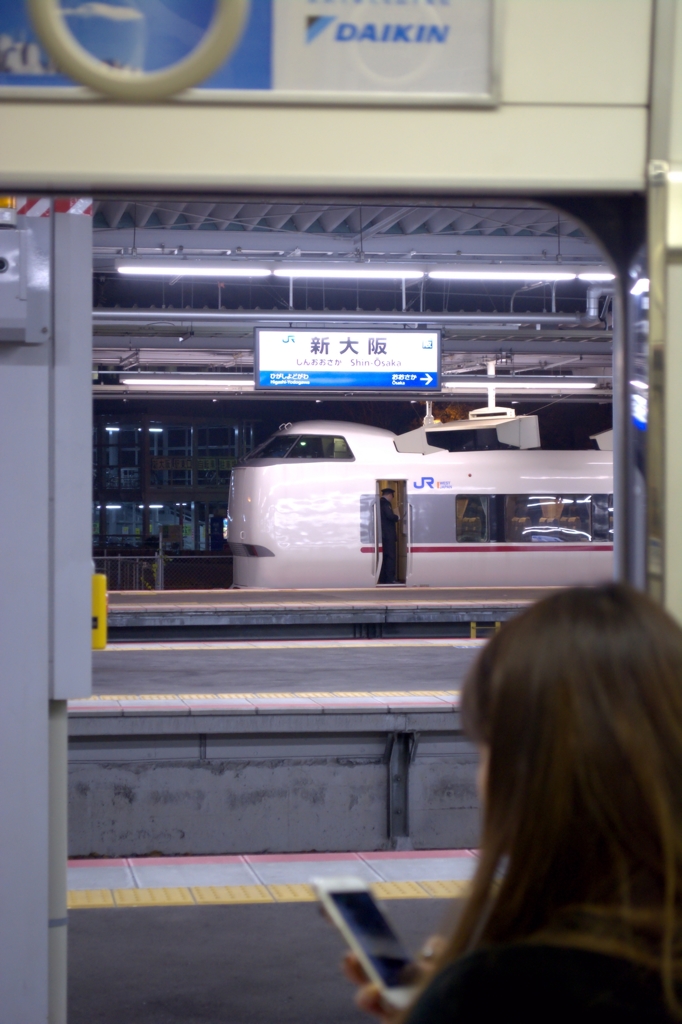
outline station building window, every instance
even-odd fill
[[[93,468],[95,486],[107,491],[134,491],[140,488],[140,479],[142,428],[140,424],[132,424],[104,423],[95,428],[94,437],[94,459]]]
[[[93,434],[93,544],[96,554],[128,553],[155,554],[162,542],[165,551],[179,553],[228,551],[226,544],[211,541],[212,521],[225,518],[232,467],[253,450],[255,422],[250,420],[212,420],[207,417],[174,417],[170,424],[154,417],[116,416],[97,413]]]
[[[209,426],[197,428],[197,486],[202,487],[229,486],[231,470],[239,456],[239,426]]]
[[[192,482],[193,426],[165,426],[161,427],[149,426],[149,444],[151,476],[150,481],[152,487],[192,487]]]
[[[143,530],[143,508],[136,502],[106,503],[104,507],[105,514],[106,536],[106,543],[115,544],[121,547],[137,547],[141,542]]]

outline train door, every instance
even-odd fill
[[[377,481],[377,543],[381,544],[381,556],[377,561],[377,570],[376,583],[388,585],[393,584],[406,584],[408,572],[408,545],[409,525],[407,495],[407,481],[382,479]],[[395,524],[396,539],[394,552],[385,549],[382,536],[380,505],[381,493],[384,488],[391,488],[394,492],[393,496],[388,495],[393,510],[400,518]]]

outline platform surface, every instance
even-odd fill
[[[475,852],[471,850],[378,851],[377,852],[158,857],[95,859],[84,858],[68,861],[69,910],[113,908],[137,906],[176,906],[232,904],[310,902],[316,899],[310,883],[316,878],[352,876],[372,886],[377,898],[388,899],[461,897],[465,893],[476,866]]]
[[[235,609],[251,608],[264,609],[331,606],[365,607],[411,605],[497,605],[520,606],[534,602],[554,592],[557,588],[547,587],[454,588],[431,587],[380,586],[372,588],[304,589],[268,589],[254,588],[195,591],[109,591],[109,605],[112,612],[186,608],[195,609]]]
[[[315,902],[278,904],[273,902],[249,905],[142,907],[69,912],[69,1024],[369,1024],[370,1019],[353,1005],[353,989],[339,970],[345,944],[334,928],[322,918]],[[439,899],[392,900],[388,905],[389,914],[408,951],[414,954],[451,914],[451,902]]]
[[[93,655],[93,694],[100,695],[281,693],[302,691],[331,693],[341,691],[448,690],[459,686],[484,641],[447,639],[429,640],[380,640],[236,641],[116,643]]]

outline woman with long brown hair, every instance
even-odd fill
[[[410,1024],[467,1024],[492,1020],[555,1021],[663,1021],[682,1020],[682,629],[650,599],[621,584],[568,590],[548,597],[505,625],[481,652],[461,694],[463,725],[481,750],[480,786],[483,808],[480,856],[470,893],[450,937],[442,939],[435,969],[424,968],[422,992],[404,1018]],[[389,1020],[391,1015],[372,986],[364,986],[357,1000],[362,1007]],[[359,965],[349,957],[347,972],[359,982]]]

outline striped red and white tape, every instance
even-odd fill
[[[92,216],[93,210],[93,202],[91,198],[73,197],[61,197],[54,200],[54,207],[55,213],[63,213]],[[17,202],[17,215],[35,217],[50,217],[50,199],[41,197],[37,198],[18,197]]]

